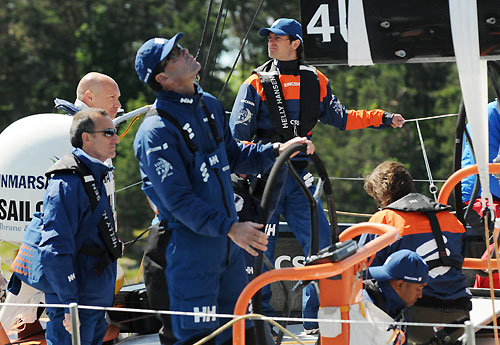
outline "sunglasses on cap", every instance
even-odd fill
[[[104,133],[105,136],[111,138],[109,137],[113,137],[116,133],[117,136],[117,129],[113,128],[105,128],[107,129],[97,131],[89,132],[87,133]]]
[[[158,66],[159,66],[159,70],[158,72],[162,71],[167,65],[169,61],[174,59],[180,56],[182,49],[183,49],[181,45],[176,43],[168,55],[162,60]]]

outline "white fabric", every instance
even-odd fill
[[[29,323],[34,323],[37,319],[37,306],[3,306],[0,312],[0,321],[2,325],[7,332],[17,326]],[[44,299],[44,294],[40,291],[24,283],[22,283],[20,291],[17,296],[7,291],[7,297],[4,303],[34,304],[37,305]]]
[[[361,344],[370,345],[384,345],[393,344],[395,339],[395,334],[400,331],[394,330],[387,330],[394,321],[391,317],[372,303],[366,300],[357,304],[351,305],[349,309],[349,320],[362,322],[355,322],[350,324],[349,345],[356,345]],[[319,325],[320,333],[322,337],[334,338],[341,334],[342,323],[323,322],[319,320]],[[341,313],[339,307],[322,307],[318,312],[318,319],[323,320],[341,320]]]
[[[320,333],[322,337],[327,337],[332,338],[336,337],[341,333],[342,329],[342,323],[325,322],[319,321],[319,325]],[[321,307],[318,312],[318,320],[341,320],[341,313],[339,307]]]
[[[368,38],[363,4],[363,0],[349,0],[348,15],[348,62],[349,66],[373,65],[371,54],[370,45]]]
[[[483,205],[485,205],[485,198],[492,200],[489,184],[488,153],[488,126],[487,105],[488,101],[487,94],[487,62],[480,60],[479,37],[476,0],[449,0],[450,18],[453,42],[460,83],[472,141],[478,166],[480,182],[481,184]],[[491,215],[495,214],[490,202]]]

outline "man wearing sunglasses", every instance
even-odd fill
[[[113,168],[103,163],[108,159],[114,157],[119,140],[111,118],[104,109],[89,108],[80,111],[74,116],[70,130],[70,137],[73,148],[72,154],[62,157],[46,173],[50,177],[43,201],[41,256],[43,270],[55,292],[44,295],[47,304],[69,304],[75,302],[81,305],[87,305],[107,307],[112,306],[116,276],[116,259],[121,256],[122,244],[117,236],[108,199],[99,197],[106,194],[103,179]],[[46,330],[47,345],[70,345],[72,329],[68,309],[47,307],[47,314],[50,318]],[[80,332],[82,344],[101,344],[106,330],[104,311],[79,309],[79,318],[81,323]]]
[[[307,144],[307,154],[313,153],[314,145],[305,138],[296,138],[284,144],[248,145],[236,142],[232,136],[225,118],[223,105],[213,96],[205,92],[193,81],[201,66],[187,50],[177,44],[184,34],[179,33],[170,39],[154,38],[147,41],[139,49],[136,56],[135,67],[140,80],[156,91],[156,107],[158,114],[147,116],[138,130],[134,143],[135,154],[138,159],[145,193],[158,208],[160,221],[167,224],[167,231],[170,236],[166,251],[166,277],[171,310],[176,311],[216,314],[232,314],[236,300],[248,281],[242,248],[253,255],[257,255],[257,250],[266,250],[267,236],[260,230],[264,225],[251,222],[238,223],[230,174],[234,171],[242,173],[259,173],[270,168],[278,154],[294,143]],[[191,344],[211,333],[227,320],[205,315],[185,316],[173,315],[171,319],[175,345]],[[205,344],[231,344],[231,332],[230,328]],[[247,344],[254,344],[250,330],[247,334]]]

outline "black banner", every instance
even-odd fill
[[[369,0],[363,2],[365,21],[372,59],[374,63],[438,62],[453,61],[454,55],[449,13],[448,0],[422,0],[416,1],[394,0]],[[347,41],[349,0],[301,0],[301,19],[304,41],[305,59],[308,64],[348,64]],[[500,55],[500,3],[496,0],[477,0],[478,8],[478,20],[481,55],[498,59]],[[359,22],[361,18],[354,21]]]

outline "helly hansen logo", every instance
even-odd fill
[[[276,224],[266,224],[265,229],[265,234],[268,236],[276,236]]]
[[[217,154],[213,154],[215,155],[209,157],[209,162],[212,168],[214,166],[219,162]]]
[[[216,321],[216,316],[212,316],[216,314],[216,306],[214,305],[212,306],[203,306],[200,311],[200,307],[194,307],[193,309],[194,313],[199,313],[208,314],[206,315],[195,315],[194,317],[194,321],[195,323]]]
[[[67,277],[69,282],[71,282],[76,279],[75,274],[73,273],[71,274]]]
[[[203,162],[200,167],[200,170],[203,178],[203,182],[208,182],[209,176],[208,170],[205,162]]]
[[[190,139],[193,139],[195,135],[194,134],[192,128],[191,128],[189,123],[187,123],[183,126],[183,130],[185,130],[188,134]]]
[[[180,98],[180,103],[184,103],[191,104],[193,103],[193,99],[191,98]]]

